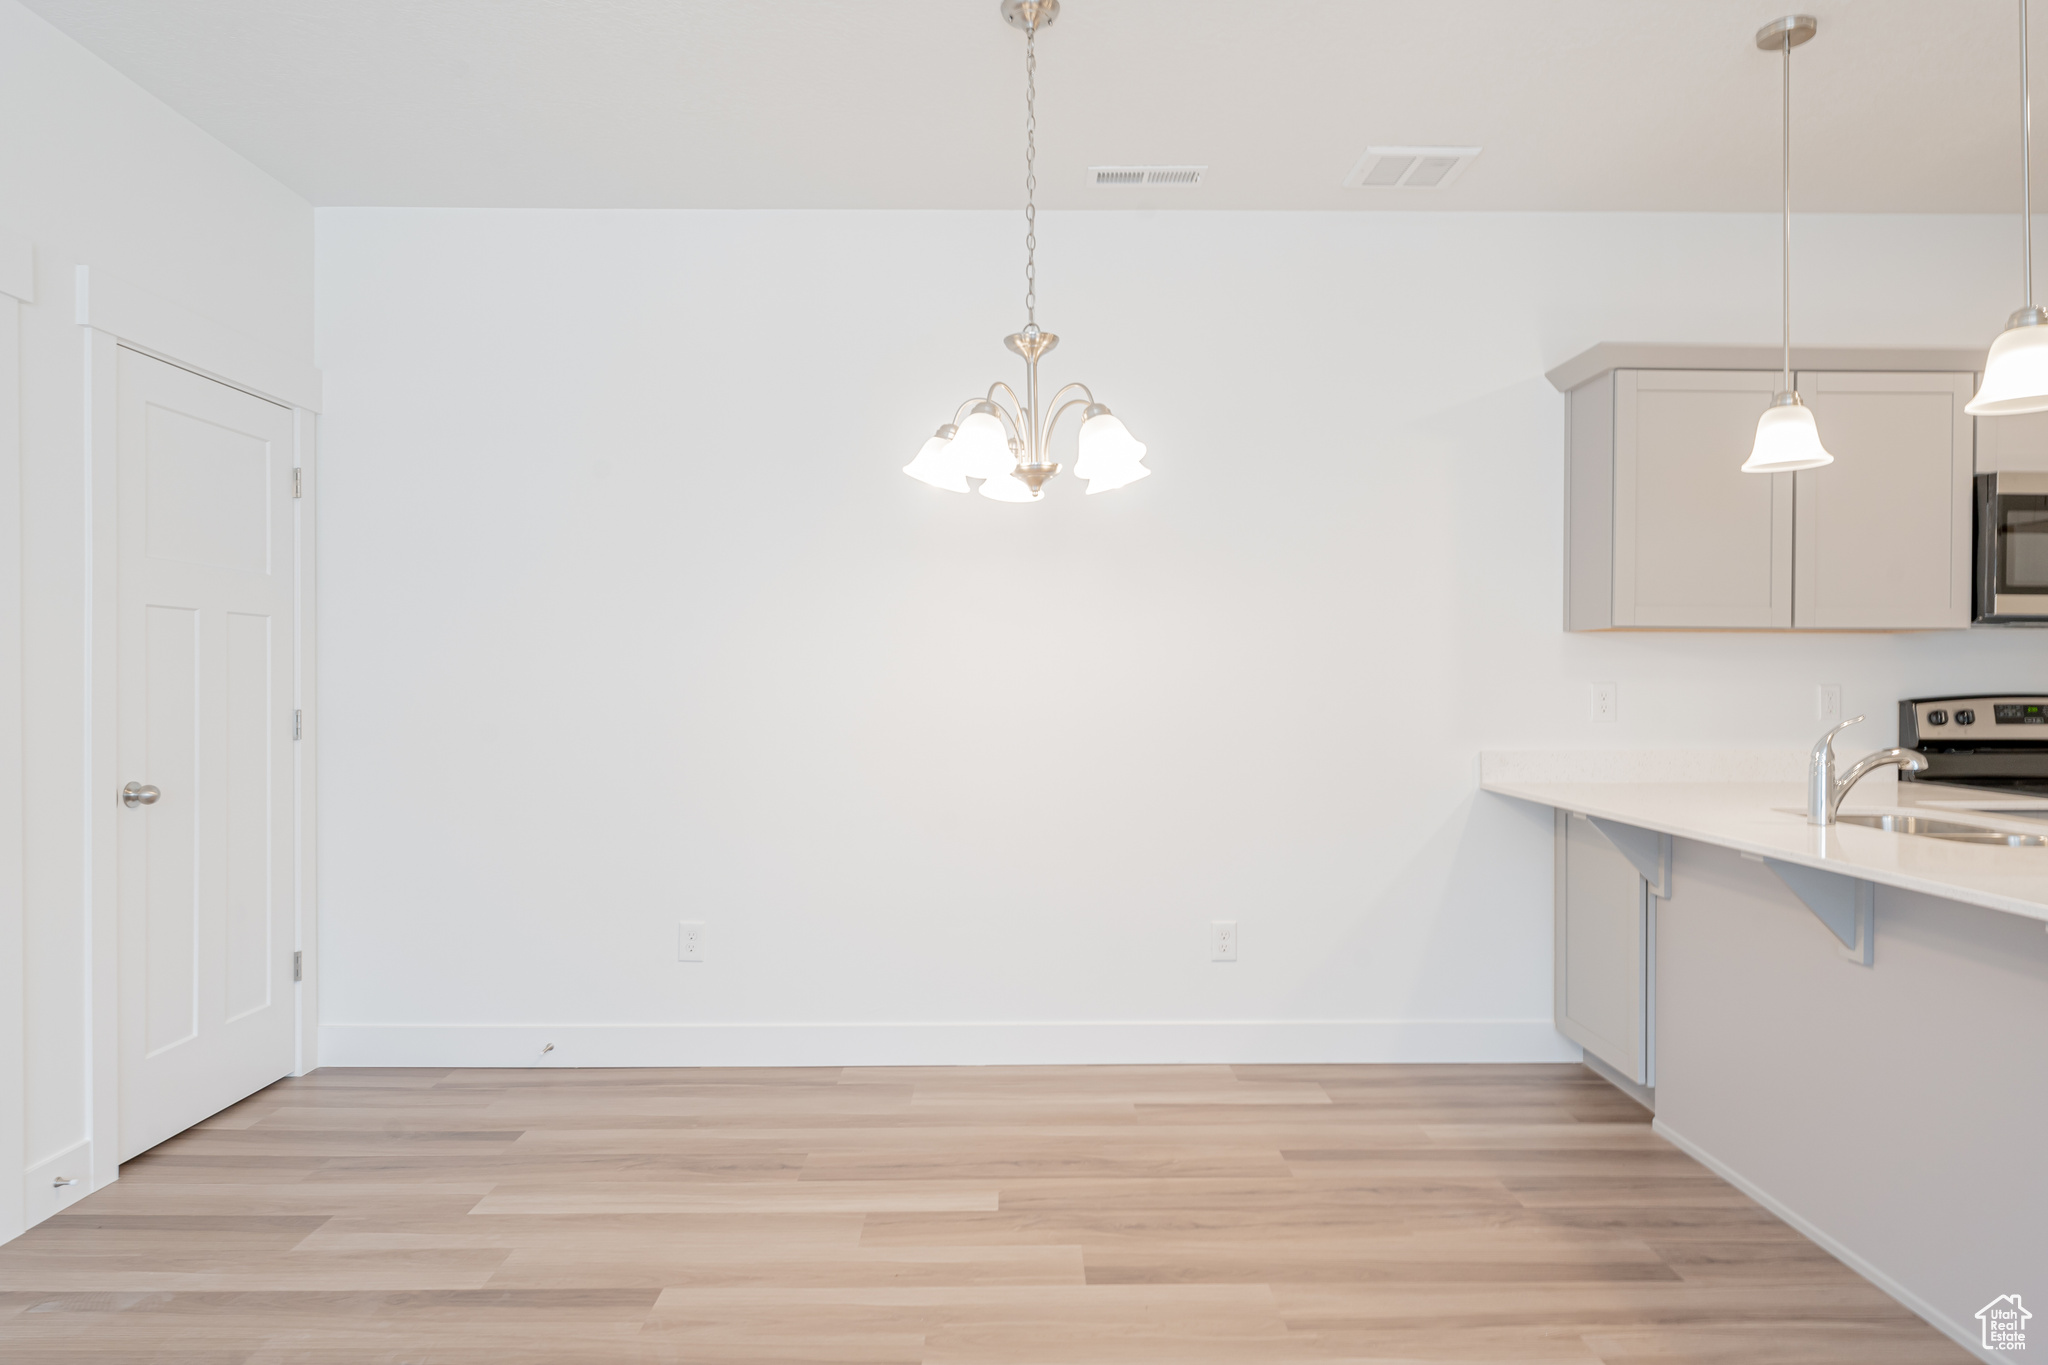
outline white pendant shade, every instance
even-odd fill
[[[1016,457],[1010,448],[1002,422],[993,412],[977,411],[969,414],[959,425],[959,433],[953,440],[953,467],[969,478],[987,479],[1006,474],[1016,466]]]
[[[1980,389],[1964,411],[1973,415],[2010,415],[2048,410],[2048,325],[2033,324],[2010,327],[1999,335],[1990,348]]]
[[[1006,471],[986,480],[979,488],[983,496],[1002,502],[1031,502],[1039,500],[1040,494],[1035,494],[1023,480]]]
[[[953,440],[946,435],[936,435],[927,440],[910,463],[903,467],[903,472],[914,478],[945,491],[965,493],[970,491],[966,478],[958,469],[953,454]]]
[[[1148,476],[1153,472],[1141,463],[1147,448],[1135,439],[1119,419],[1107,412],[1099,412],[1084,421],[1079,432],[1075,475],[1087,482],[1089,494],[1115,490]]]
[[[1759,419],[1753,451],[1742,467],[1743,472],[1778,473],[1815,468],[1832,463],[1834,458],[1822,445],[1812,411],[1802,404],[1773,405]]]

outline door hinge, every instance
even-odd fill
[[[303,736],[303,711],[299,709],[294,709],[293,740],[298,742]]]
[[[303,981],[303,950],[295,950],[293,954],[293,981],[297,983]]]
[[[295,500],[303,497],[303,470],[299,467],[292,467],[292,496]]]

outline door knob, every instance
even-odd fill
[[[144,806],[154,804],[161,796],[160,790],[154,785],[130,782],[123,789],[122,798],[125,805],[129,807]]]

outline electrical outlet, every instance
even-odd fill
[[[686,962],[703,962],[703,945],[704,925],[700,922],[680,922],[679,927],[678,950],[678,960]]]
[[[1591,683],[1589,691],[1589,720],[1598,723],[1608,723],[1616,721],[1618,686],[1613,682]]]
[[[1831,727],[1839,723],[1843,717],[1842,690],[1840,684],[1822,684],[1817,687],[1817,718],[1820,723]]]
[[[1237,960],[1237,923],[1233,921],[1214,921],[1212,925],[1212,961],[1233,962]]]

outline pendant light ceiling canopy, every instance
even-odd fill
[[[2031,247],[2030,126],[2027,37],[2028,0],[2019,0],[2019,46],[2020,50],[2023,216],[2023,307],[2010,316],[2006,329],[1991,345],[1979,391],[1964,411],[1974,415],[2008,415],[2048,410],[2048,324],[2048,312],[2034,306]]]
[[[1025,398],[998,380],[982,398],[966,400],[922,447],[903,472],[934,487],[961,494],[970,491],[968,480],[978,480],[981,495],[999,502],[1040,501],[1045,483],[1062,470],[1048,455],[1052,436],[1061,418],[1075,407],[1082,409],[1074,473],[1088,484],[1088,494],[1115,490],[1152,474],[1142,462],[1146,449],[1083,383],[1068,384],[1053,395],[1041,422],[1038,375],[1038,360],[1058,344],[1058,336],[1040,329],[1035,320],[1035,43],[1039,32],[1054,23],[1060,12],[1060,0],[1001,0],[1002,18],[1025,33],[1026,153],[1025,157],[1026,229],[1025,303],[1028,321],[1022,330],[1003,339],[1006,347],[1023,358],[1026,368]]]
[[[1743,472],[1780,473],[1815,468],[1832,463],[1834,457],[1823,447],[1816,422],[1793,385],[1791,362],[1791,51],[1817,34],[1817,19],[1807,15],[1789,15],[1768,23],[1756,32],[1755,42],[1758,49],[1783,53],[1783,149],[1782,174],[1783,313],[1784,385],[1759,421],[1751,454],[1742,466]]]

